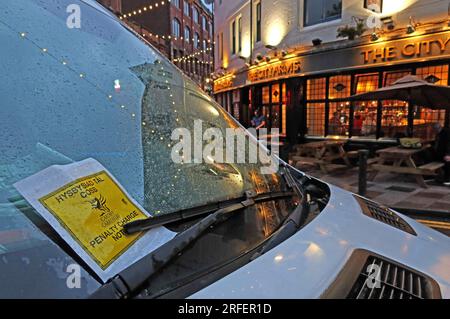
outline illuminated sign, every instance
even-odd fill
[[[219,79],[215,81],[214,82],[214,92],[215,92],[227,89],[233,87],[233,77],[226,77],[224,78]]]
[[[444,38],[419,39],[413,42],[400,43],[397,45],[386,46],[370,48],[362,51],[361,54],[364,60],[364,64],[376,63],[394,61],[400,59],[419,58],[435,56],[440,54],[449,53],[450,45],[449,47],[450,37]]]
[[[290,60],[279,62],[274,63],[255,68],[250,70],[248,74],[248,79],[252,82],[257,82],[275,78],[293,75],[300,73],[301,69],[301,63],[297,58],[296,60],[290,61]]]

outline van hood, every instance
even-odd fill
[[[342,189],[329,185],[331,192],[330,202],[322,213],[300,231],[275,248],[234,272],[191,296],[191,298],[247,298],[270,299],[283,298],[287,299],[308,298],[320,298],[333,283],[355,250],[366,250],[409,267],[431,277],[438,283],[443,298],[450,298],[450,238],[398,213],[416,232],[417,236],[405,232],[363,214],[361,207],[353,194]]]

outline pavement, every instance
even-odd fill
[[[387,173],[379,173],[376,177],[374,181],[369,181],[367,185],[367,192],[366,197],[390,207],[395,208],[408,209],[450,213],[450,187],[444,186],[437,183],[432,180],[427,181],[429,188],[421,188],[415,181],[414,177]],[[325,174],[316,167],[309,165],[301,165],[298,169],[307,173],[328,183],[335,185],[351,192],[358,193],[358,167],[341,169]]]

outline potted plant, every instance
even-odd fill
[[[337,33],[338,31],[337,37],[340,38],[348,38],[349,40],[353,40],[357,37],[361,36],[366,30],[364,20],[360,19],[355,19],[355,25],[346,25],[342,27],[338,28]]]

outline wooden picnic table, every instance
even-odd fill
[[[350,161],[344,149],[345,141],[319,141],[317,142],[312,142],[300,145],[299,153],[297,159],[300,161],[307,161],[312,164],[319,165],[320,169],[325,173],[329,173],[327,168],[331,165],[333,160],[342,159],[346,165],[346,166],[350,167],[351,165]]]
[[[378,172],[385,172],[389,173],[413,175],[420,186],[424,188],[428,187],[425,182],[423,176],[432,176],[437,175],[437,173],[445,164],[438,162],[432,162],[418,167],[415,161],[414,156],[430,148],[430,145],[424,145],[423,147],[416,149],[410,149],[399,147],[400,146],[391,147],[377,151],[378,156],[371,167],[374,171],[369,175],[369,179],[373,180],[376,176]]]

